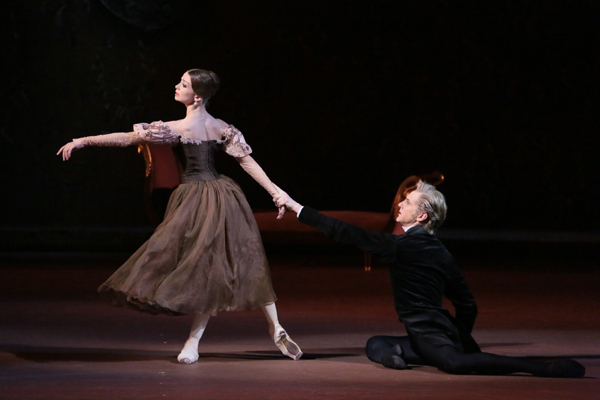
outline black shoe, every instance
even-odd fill
[[[569,359],[556,360],[558,361],[549,362],[546,367],[545,376],[549,377],[570,378],[582,378],[585,374],[585,367],[577,361]]]
[[[382,364],[384,367],[393,369],[402,370],[407,369],[407,365],[405,361],[399,356],[395,355],[391,355],[393,356],[386,357],[382,359]]]

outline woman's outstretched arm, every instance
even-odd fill
[[[144,141],[140,136],[133,132],[120,132],[103,135],[91,136],[75,139],[60,148],[56,155],[62,155],[64,162],[70,158],[73,151],[89,146],[120,147],[124,147],[143,143]]]
[[[171,129],[170,122],[155,121],[150,124],[146,123],[134,124],[134,132],[121,132],[78,138],[60,148],[57,155],[62,154],[64,161],[69,159],[73,151],[89,146],[116,147],[123,147],[145,143],[164,144],[174,145],[179,142],[180,136]]]
[[[249,154],[243,157],[235,157],[235,158],[243,169],[273,197],[274,201],[283,193],[268,177],[264,171],[260,166]],[[277,218],[281,219],[285,212],[285,207],[279,205],[279,213]],[[284,199],[280,199],[279,201],[285,203]]]

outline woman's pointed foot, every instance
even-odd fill
[[[199,339],[193,338],[189,338],[186,342],[183,348],[177,358],[178,362],[184,364],[193,364],[198,360],[199,356],[198,351],[198,347]]]
[[[270,332],[276,345],[280,350],[283,354],[295,360],[300,359],[303,353],[297,344],[291,339],[287,333],[279,324],[278,324],[270,329]]]

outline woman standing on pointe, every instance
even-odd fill
[[[275,305],[276,297],[272,287],[269,269],[258,228],[250,207],[242,191],[234,181],[216,171],[213,162],[213,154],[220,148],[237,160],[245,171],[249,174],[274,197],[280,192],[250,155],[252,151],[240,131],[233,126],[211,116],[206,109],[206,102],[218,90],[220,81],[215,72],[199,69],[193,69],[186,72],[176,86],[175,99],[187,107],[186,118],[176,121],[135,124],[133,132],[108,134],[75,139],[57,151],[67,161],[73,151],[87,146],[117,146],[122,147],[147,143],[172,145],[182,167],[181,184],[171,195],[164,219],[147,242],[97,290],[112,297],[113,304],[156,314],[182,315],[193,314],[193,322],[190,335],[178,357],[179,362],[189,364],[198,361],[198,344],[210,317],[221,311],[241,311],[262,308],[268,321],[271,336],[282,353],[295,360],[301,358],[302,352],[279,324]],[[280,218],[285,209],[280,208]]]

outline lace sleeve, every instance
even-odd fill
[[[180,140],[180,135],[176,134],[169,126],[169,125],[161,121],[156,121],[149,124],[147,123],[141,123],[133,125],[134,133],[137,135],[145,142],[155,144],[163,144],[176,145]]]
[[[134,125],[134,132],[119,132],[101,135],[91,136],[73,139],[77,149],[89,146],[116,147],[123,147],[145,143],[162,144],[168,144],[173,145],[178,143],[180,136],[173,132],[169,126],[161,121],[148,124],[144,123]]]
[[[252,153],[252,149],[246,142],[244,137],[240,131],[232,125],[231,125],[225,129],[223,133],[223,137],[224,141],[223,148],[226,153],[234,157],[241,158],[246,156]]]

